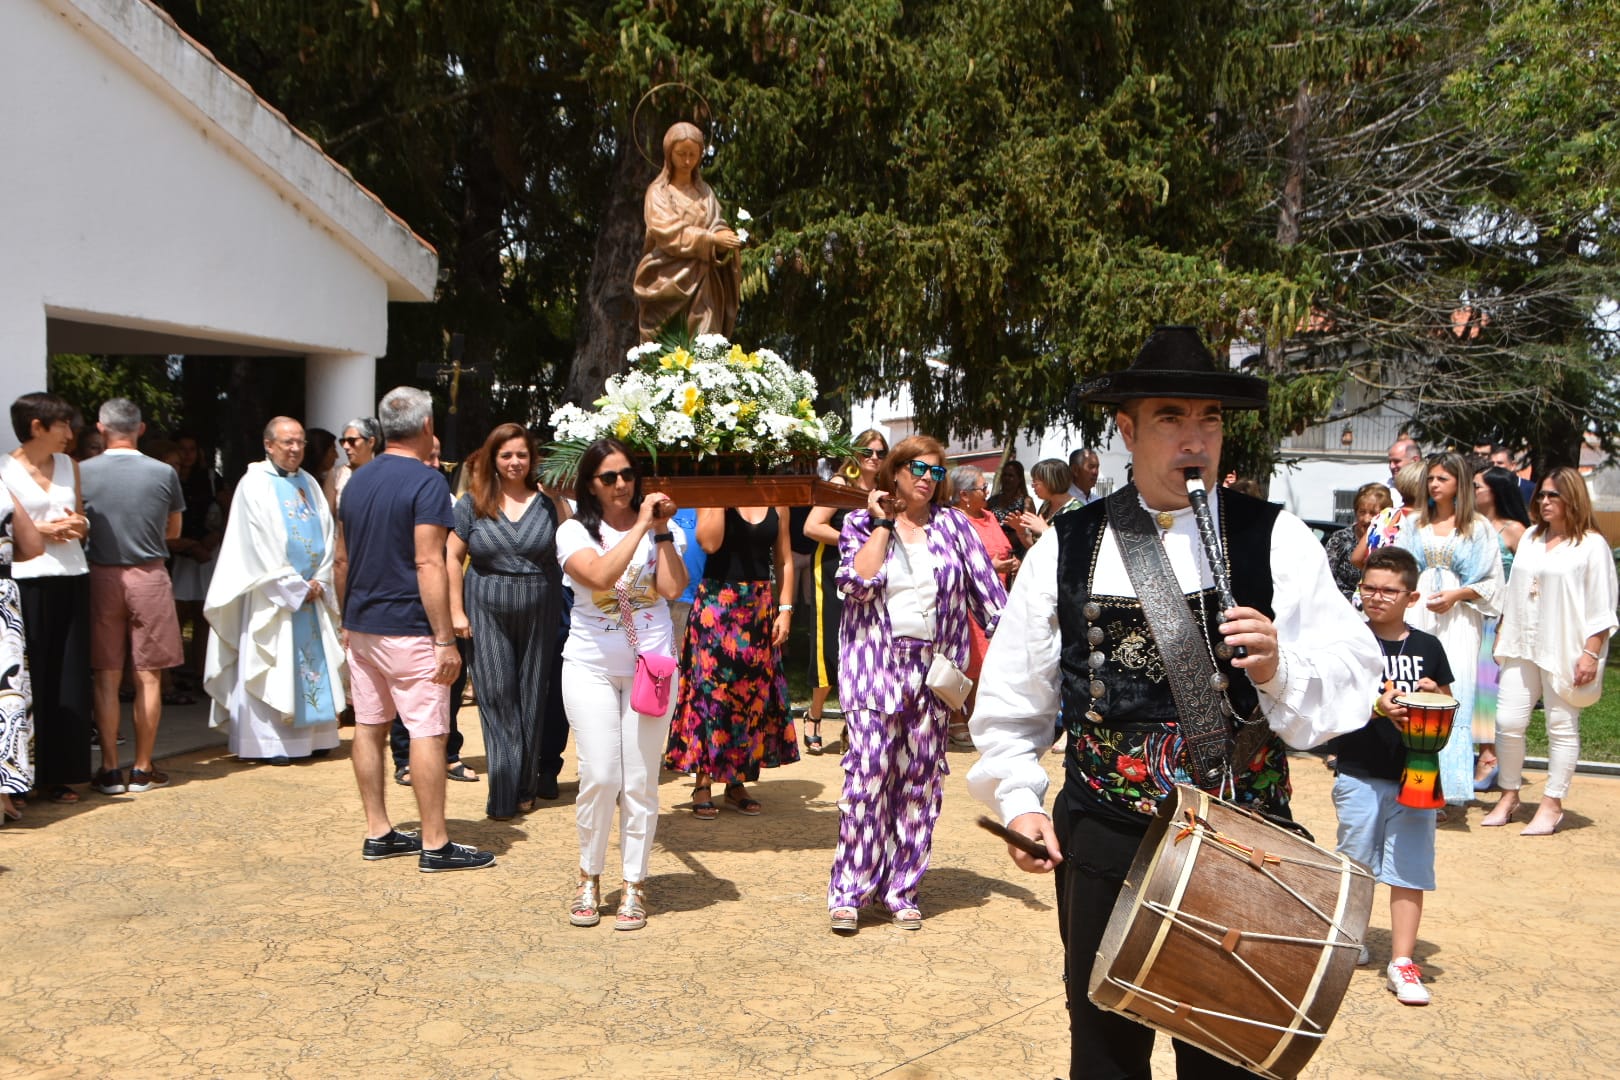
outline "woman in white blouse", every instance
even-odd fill
[[[1566,466],[1541,479],[1531,505],[1532,527],[1521,540],[1505,593],[1495,656],[1501,666],[1497,720],[1497,750],[1503,796],[1481,822],[1486,826],[1505,826],[1519,810],[1525,734],[1536,699],[1544,702],[1548,744],[1548,773],[1541,803],[1522,835],[1550,835],[1563,820],[1563,805],[1579,755],[1579,718],[1581,709],[1595,703],[1601,695],[1609,639],[1616,628],[1617,579],[1611,550],[1597,527],[1586,485],[1578,472]]]
[[[671,701],[662,716],[643,715],[631,704],[638,653],[672,656],[672,625],[667,601],[678,598],[689,583],[683,557],[685,535],[669,526],[676,504],[661,492],[643,494],[640,476],[625,445],[610,438],[591,443],[579,460],[575,491],[576,515],[556,530],[557,558],[574,593],[570,632],[563,650],[562,695],[577,754],[581,782],[575,805],[580,854],[578,883],[570,907],[570,923],[584,928],[600,923],[600,876],[605,868],[614,815],[618,811],[623,887],[614,925],[617,930],[640,930],[647,922],[645,884],[657,822],[660,761],[668,735]]]
[[[76,462],[66,453],[73,440],[73,407],[56,395],[38,392],[23,395],[11,405],[12,427],[21,445],[0,462],[5,484],[44,540],[44,553],[15,564],[10,571],[18,583],[33,695],[35,741],[36,791],[53,802],[74,803],[82,797],[70,786],[91,780],[90,736],[92,731],[89,656],[89,575],[83,543],[88,531]]]

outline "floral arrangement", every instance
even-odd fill
[[[842,456],[849,452],[838,417],[817,415],[812,405],[818,389],[812,375],[792,368],[777,354],[766,347],[749,352],[720,334],[704,334],[688,340],[669,338],[640,345],[628,351],[629,371],[610,377],[591,411],[566,403],[550,414],[557,441],[549,448],[546,472],[549,483],[572,475],[572,466],[591,441],[611,436],[657,460],[659,453],[682,453],[698,458],[720,455],[739,456],[769,467],[797,457]]]

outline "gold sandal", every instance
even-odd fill
[[[645,883],[624,881],[620,905],[616,914],[615,929],[628,931],[642,929],[648,920],[645,905]]]
[[[569,917],[573,926],[588,927],[598,925],[600,921],[600,892],[599,875],[585,875],[582,871],[571,903]]]

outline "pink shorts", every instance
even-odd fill
[[[431,636],[385,636],[352,631],[348,631],[348,652],[350,675],[350,695],[357,723],[371,725],[389,724],[396,714],[412,738],[425,738],[448,734],[450,685],[433,682],[437,667]]]
[[[176,613],[170,576],[162,560],[134,566],[91,565],[89,574],[91,633],[90,666],[93,670],[120,671],[125,667],[126,644],[134,671],[157,671],[181,666],[184,661],[182,638]]]

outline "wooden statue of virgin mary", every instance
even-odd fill
[[[705,144],[701,130],[690,122],[672,124],[663,138],[663,166],[658,176],[649,184],[644,197],[645,242],[633,283],[637,301],[640,342],[654,340],[666,323],[684,312],[690,334],[717,333],[730,336],[736,324],[740,289],[740,239],[723,217],[718,200],[699,172]]]

